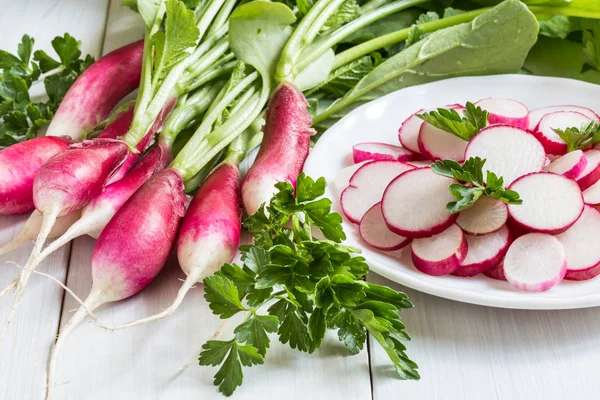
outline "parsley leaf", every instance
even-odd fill
[[[455,109],[450,109],[438,108],[437,111],[426,112],[422,114],[416,116],[437,128],[453,134],[466,141],[468,141],[487,125],[489,113],[470,102],[467,102],[462,117]]]
[[[244,309],[240,301],[239,293],[236,286],[232,280],[222,275],[214,275],[203,280],[205,291],[205,298],[209,304],[212,311],[223,318],[228,318],[236,314]]]
[[[279,323],[277,316],[250,314],[247,320],[243,323],[235,328],[234,332],[238,341],[252,344],[262,356],[265,356],[266,352],[270,345],[270,341],[267,334],[277,332]]]
[[[436,161],[431,168],[436,174],[463,182],[465,183],[453,183],[449,186],[449,190],[456,199],[456,201],[447,203],[446,209],[451,213],[456,213],[461,211],[474,205],[477,200],[483,195],[490,197],[508,204],[522,204],[519,194],[512,190],[506,190],[504,187],[504,180],[491,171],[487,171],[485,184],[483,178],[483,166],[487,160],[477,157],[466,160],[462,165],[453,160]]]
[[[553,128],[553,131],[558,134],[561,139],[567,144],[567,151],[570,152],[576,150],[580,150],[600,142],[600,124],[596,122],[591,122],[579,128],[575,127],[571,127],[564,129]]]
[[[594,20],[586,19],[582,20],[583,36],[584,51],[585,63],[583,67],[582,72],[592,69],[600,71],[600,22]]]

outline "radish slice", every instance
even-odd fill
[[[468,142],[450,133],[435,127],[428,123],[422,123],[418,138],[419,152],[429,159],[434,160],[442,160],[447,159],[454,160],[458,162],[463,162],[465,152]]]
[[[364,215],[372,206],[381,201],[383,193],[390,182],[399,175],[407,171],[414,169],[414,167],[406,163],[395,161],[372,161],[359,168],[354,174],[350,180],[350,184],[341,194],[340,199],[342,210],[345,216],[352,222],[358,224]]]
[[[385,160],[408,161],[414,158],[414,154],[410,151],[402,147],[392,145],[383,143],[371,142],[365,142],[353,146],[353,159],[355,163],[358,163],[369,160]]]
[[[600,274],[600,247],[597,243],[600,232],[600,211],[590,206],[586,206],[581,216],[575,224],[570,228],[556,237],[564,247],[568,262],[565,279],[576,280],[584,280],[591,279]]]
[[[582,214],[584,206],[583,197],[580,190],[575,181],[556,174],[541,172],[527,175],[520,178],[511,185],[510,189],[518,192],[523,202],[519,205],[508,205],[510,215],[516,223],[532,231],[554,234],[563,232],[573,225]]]
[[[430,167],[431,166],[433,162],[431,161],[410,161],[406,163],[414,166],[418,168]]]
[[[511,285],[520,290],[532,292],[539,292],[548,290],[560,282],[565,276],[567,269],[567,259],[564,247],[558,239],[553,236],[542,233],[530,233],[515,240],[509,248],[504,261],[504,273],[506,278]]]
[[[456,222],[465,232],[471,235],[484,235],[492,233],[499,230],[506,224],[508,217],[508,210],[506,204],[498,200],[485,196],[479,198],[473,206],[461,212]]]
[[[372,161],[365,161],[360,163],[349,166],[340,170],[335,178],[333,182],[333,186],[337,193],[341,193],[344,189],[350,185],[350,179],[358,169],[367,163]]]
[[[429,168],[421,168],[406,172],[392,181],[383,194],[382,207],[384,218],[389,228],[394,232],[400,235],[413,238],[425,238],[444,231],[456,221],[458,214],[451,214],[446,209],[446,203],[456,200],[449,190],[450,184],[455,183],[453,179],[438,175]]]
[[[582,114],[595,121],[600,121],[600,119],[596,113],[592,110],[588,108],[579,106],[560,105],[558,106],[553,106],[545,107],[534,109],[529,112],[529,124],[528,129],[531,131],[536,130],[535,129],[541,120],[544,116],[551,113],[560,111],[573,112],[577,112]]]
[[[600,205],[600,180],[593,185],[582,192],[584,200],[585,203],[591,205],[597,206]]]
[[[496,266],[489,269],[483,272],[484,275],[493,279],[502,281],[506,281],[506,278],[504,274],[504,269],[502,261],[501,263]]]
[[[457,225],[453,224],[443,232],[428,238],[414,240],[411,245],[412,257],[413,263],[417,269],[429,275],[438,276],[447,274],[456,270],[465,258],[468,250],[468,246],[466,238],[462,231]]]
[[[404,247],[410,243],[411,239],[398,235],[388,229],[382,214],[381,203],[378,203],[371,208],[370,208],[360,221],[359,229],[359,233],[363,241],[365,241],[370,246],[380,250],[389,251],[397,250]]]
[[[586,152],[585,153],[588,162],[586,167],[577,180],[578,185],[580,186],[581,190],[585,190],[600,180],[600,150],[593,149]]]
[[[529,110],[525,105],[515,100],[507,99],[487,98],[479,101],[474,104],[489,112],[488,124],[505,124],[516,128],[527,129],[529,118]]]
[[[591,119],[581,113],[570,111],[560,111],[545,115],[541,120],[537,126],[532,132],[541,143],[548,154],[556,154],[561,155],[567,153],[567,145],[553,129],[561,129],[563,130],[570,127],[580,127],[592,121]]]
[[[457,269],[452,274],[457,276],[466,277],[471,277],[496,266],[501,263],[508,249],[511,242],[510,231],[505,225],[499,230],[490,234],[482,236],[465,235],[468,245],[468,251],[465,258]]]
[[[587,166],[588,160],[585,154],[580,150],[576,150],[562,156],[553,161],[544,168],[544,171],[559,174],[571,179],[577,179],[583,172]]]
[[[420,109],[405,120],[402,124],[399,130],[399,140],[402,146],[407,149],[415,153],[419,153],[418,138],[420,129],[424,121],[417,116],[425,111],[424,109]]]
[[[478,156],[487,160],[484,166],[485,170],[489,170],[504,178],[505,185],[509,185],[516,179],[529,173],[541,171],[545,164],[545,153],[543,147],[535,137],[523,130],[504,125],[488,126],[471,140],[465,152],[465,159]]]

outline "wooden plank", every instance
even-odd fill
[[[18,313],[12,324],[0,353],[0,398],[27,399],[43,399],[47,354],[57,331],[63,295],[62,289],[44,278],[34,275],[29,283]],[[96,56],[100,53],[108,1],[100,0],[81,2],[77,0],[30,0],[4,3],[0,15],[0,24],[3,28],[0,38],[0,48],[15,52],[22,35],[27,33],[36,40],[35,48],[47,50],[49,54],[53,54],[50,42],[56,36],[68,32],[82,42],[82,51]],[[3,287],[11,282],[20,271],[15,267],[4,263],[12,261],[24,266],[33,245],[28,245],[0,257],[0,285]],[[69,245],[58,251],[43,263],[40,269],[64,281],[69,254]],[[12,239],[21,229],[27,216],[0,217],[0,243],[4,244]],[[0,299],[0,321],[3,325],[12,301],[12,295]]]
[[[416,308],[403,312],[403,319],[413,340],[408,345],[408,353],[420,366],[421,381],[401,381],[396,379],[385,354],[378,344],[372,342],[370,354],[372,367],[374,400],[400,398],[404,400],[445,399],[477,400],[482,399],[540,400],[585,399],[597,398],[600,387],[595,368],[600,362],[600,335],[600,309],[552,311],[530,311],[498,309],[460,303],[436,297],[405,288],[372,273],[368,278],[371,282],[389,285],[408,294]]]

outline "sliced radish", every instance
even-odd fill
[[[427,167],[409,171],[401,175],[392,181],[383,194],[382,207],[384,218],[389,228],[394,232],[405,237],[418,238],[428,237],[444,231],[456,221],[458,214],[451,214],[446,209],[446,203],[456,200],[449,190],[450,184],[455,183],[453,179],[440,176]]]
[[[407,162],[407,163],[414,166],[418,168],[429,167],[432,165],[433,161],[411,161]]]
[[[595,121],[600,121],[600,119],[596,113],[592,110],[586,107],[565,105],[560,105],[558,106],[552,106],[539,108],[530,110],[529,115],[529,124],[528,129],[532,131],[536,128],[539,123],[544,116],[551,113],[560,111],[573,112],[577,112],[582,114]]]
[[[504,125],[488,126],[471,140],[465,152],[465,158],[480,157],[487,160],[484,166],[484,170],[489,170],[504,178],[504,184],[508,185],[521,176],[533,172],[540,172],[544,166],[546,158],[543,147],[535,137],[523,130]]]
[[[582,192],[584,200],[585,203],[591,205],[596,206],[600,205],[600,181],[599,181],[594,184]]]
[[[372,206],[381,201],[383,193],[390,182],[399,175],[415,168],[411,165],[397,161],[372,161],[360,167],[353,175],[350,180],[350,184],[341,194],[340,199],[342,210],[345,216],[352,222],[358,224],[364,215]]]
[[[456,270],[465,258],[468,250],[468,246],[466,238],[461,229],[457,225],[453,224],[446,230],[438,234],[428,238],[414,240],[411,245],[412,259],[413,263],[417,269],[429,275],[438,276],[447,274]]]
[[[590,206],[586,206],[581,216],[575,224],[570,228],[556,237],[564,247],[568,262],[565,279],[576,280],[584,280],[591,279],[600,274],[600,247],[597,242],[600,235],[600,211]]]
[[[508,249],[511,242],[510,230],[504,225],[500,230],[490,234],[482,236],[465,235],[468,245],[468,251],[466,256],[458,268],[452,274],[457,276],[466,277],[471,277],[496,266],[501,263]]]
[[[587,165],[583,172],[580,175],[577,180],[578,185],[580,186],[581,190],[585,190],[600,180],[600,150],[593,149],[585,152],[587,159]]]
[[[517,101],[509,99],[493,98],[487,98],[479,101],[474,104],[489,112],[489,117],[488,122],[491,124],[504,124],[512,126],[516,128],[524,129],[528,129],[529,113],[528,108],[523,104]]]
[[[450,133],[435,127],[428,123],[422,123],[418,139],[419,152],[429,159],[434,160],[442,160],[447,159],[459,162],[463,162],[465,152],[468,142]]]
[[[407,161],[414,159],[414,154],[410,151],[402,147],[390,145],[390,144],[374,142],[365,142],[353,146],[353,159],[355,163],[358,163],[369,160],[384,160]]]
[[[530,233],[515,240],[510,246],[504,260],[504,273],[506,278],[511,285],[520,290],[532,292],[539,292],[548,290],[564,279],[567,269],[567,259],[564,247],[558,239],[548,234],[540,233]]]
[[[544,171],[559,174],[571,179],[577,179],[583,172],[587,166],[588,160],[584,152],[580,150],[576,150],[568,153],[560,157],[553,161],[544,168]]]
[[[424,109],[420,109],[405,120],[402,124],[399,130],[399,140],[403,147],[415,153],[419,153],[418,140],[419,132],[422,125],[424,121],[416,116],[426,111]]]
[[[481,196],[472,207],[468,208],[461,212],[456,222],[465,232],[471,235],[485,235],[499,230],[506,224],[508,217],[508,211],[506,203],[494,199],[486,196]]]
[[[553,173],[542,172],[529,174],[518,179],[509,188],[518,192],[523,202],[519,205],[508,205],[510,215],[516,223],[532,231],[555,234],[563,232],[573,225],[583,212],[584,203],[581,191],[575,181]]]
[[[565,129],[571,127],[581,127],[593,120],[580,113],[571,111],[558,111],[546,115],[542,118],[537,126],[532,132],[541,143],[548,154],[552,154],[561,155],[567,153],[567,145],[553,129]]]
[[[340,170],[335,178],[333,182],[334,189],[336,190],[336,193],[341,193],[344,189],[350,185],[350,179],[359,168],[365,164],[372,161],[365,161],[360,163],[349,166]]]
[[[381,208],[381,203],[378,203],[370,208],[360,221],[359,229],[359,233],[363,241],[365,241],[370,246],[380,250],[389,251],[397,250],[404,247],[410,243],[411,239],[398,235],[388,229],[384,219]]]
[[[502,281],[506,281],[506,278],[504,274],[504,269],[502,261],[501,263],[496,266],[484,271],[483,272],[484,275],[493,279]]]

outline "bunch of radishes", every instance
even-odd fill
[[[598,137],[598,115],[588,108],[577,106],[553,106],[530,110],[522,103],[508,99],[484,99],[474,104],[489,113],[487,125],[468,140],[423,121],[421,109],[404,121],[399,131],[400,146],[381,143],[361,143],[353,146],[353,159],[356,164],[341,171],[336,182],[344,215],[351,222],[357,225],[361,239],[373,248],[388,252],[399,250],[409,245],[414,266],[424,273],[436,276],[448,274],[469,278],[482,273],[495,279],[508,280],[516,289],[535,292],[548,290],[564,279],[575,280],[591,279],[600,274],[600,248],[595,242],[600,234],[600,211],[596,208],[600,203],[600,151],[593,146]],[[456,199],[449,187],[460,180],[437,174],[429,165],[440,160],[454,160],[460,163],[476,157],[486,160],[482,172],[490,171],[503,178],[507,188],[520,194],[521,204],[507,204],[492,197],[480,196],[471,207],[455,213],[448,211],[447,205]],[[465,108],[454,103],[446,108],[461,113]]]

